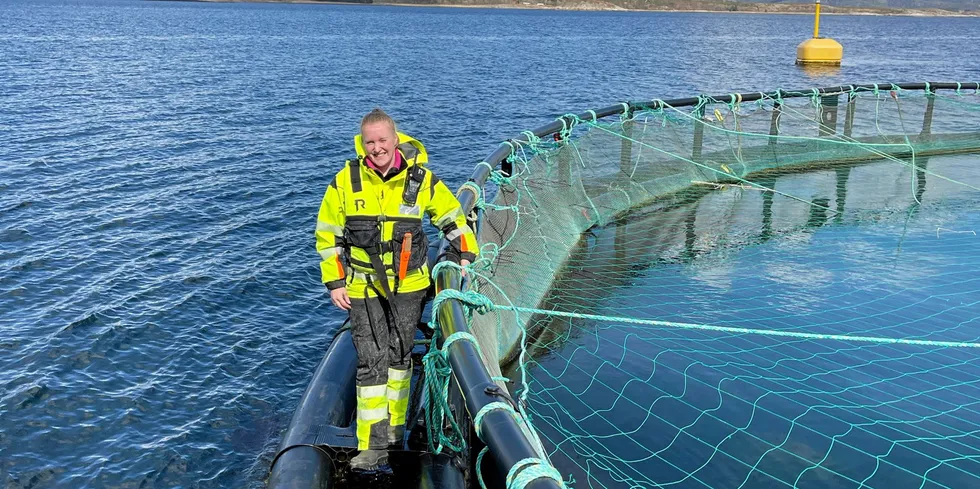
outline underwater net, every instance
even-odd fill
[[[781,91],[623,105],[616,117],[594,112],[560,117],[554,138],[530,133],[506,143],[502,168],[481,164],[494,189],[468,184],[477,196],[478,229],[483,255],[470,271],[471,287],[464,300],[481,310],[470,321],[489,370],[503,366],[523,413],[538,431],[550,461],[578,487],[769,488],[959,488],[980,487],[980,237],[980,88],[974,83],[844,87],[798,92]]]

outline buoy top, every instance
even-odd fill
[[[815,39],[819,38],[819,31],[820,9],[821,4],[820,0],[816,0],[815,7],[815,16],[814,27],[813,38]]]

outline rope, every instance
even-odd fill
[[[465,436],[454,417],[450,415],[451,411],[448,400],[449,394],[449,383],[452,376],[452,369],[445,349],[441,350],[437,347],[439,335],[439,328],[435,328],[429,351],[422,359],[425,375],[425,388],[428,395],[428,404],[426,410],[426,423],[428,434],[428,445],[429,451],[435,454],[439,454],[445,449],[458,453],[465,449]],[[447,419],[450,424],[450,432],[448,436],[443,428]]]
[[[484,440],[482,432],[482,422],[484,417],[491,412],[495,410],[503,410],[509,412],[516,420],[521,421],[519,415],[510,404],[505,403],[501,401],[497,401],[486,404],[482,407],[474,418],[474,425],[476,433],[481,440]]]
[[[438,455],[445,448],[457,453],[465,449],[465,436],[453,417],[446,414],[451,412],[448,399],[449,394],[448,390],[452,371],[448,356],[449,347],[455,342],[461,340],[470,342],[482,357],[482,352],[476,338],[468,332],[458,331],[447,338],[440,349],[437,343],[442,333],[437,323],[438,310],[446,300],[458,300],[469,306],[471,310],[486,311],[491,307],[485,297],[473,291],[462,292],[454,289],[445,289],[435,296],[432,302],[432,314],[428,325],[433,331],[429,351],[422,359],[425,372],[425,387],[428,393],[429,405],[426,414],[429,450]],[[461,268],[456,264],[444,261],[433,267],[432,276],[436,277],[447,267]],[[450,423],[450,434],[446,435],[443,427],[447,417]],[[467,322],[473,313],[468,312]]]
[[[533,480],[540,478],[550,478],[556,481],[560,487],[567,487],[560,473],[546,460],[539,458],[526,458],[516,463],[509,472],[506,479],[506,487],[510,489],[522,489]],[[492,411],[501,410],[508,412],[518,423],[526,433],[530,428],[524,418],[509,404],[499,401],[495,401],[482,407],[474,418],[475,431],[480,439],[485,441],[482,430],[484,417]],[[485,446],[478,455],[476,463],[480,487],[486,489],[481,470],[483,457],[490,449]]]
[[[538,458],[527,458],[521,460],[514,465],[509,472],[505,480],[506,489],[524,489],[530,482],[539,478],[549,478],[555,480],[559,487],[566,487],[564,482],[560,473],[546,461]]]
[[[475,201],[478,202],[482,201],[483,193],[482,188],[473,181],[467,181],[462,185],[456,195],[461,195],[464,188],[465,189],[471,189],[474,193],[476,197]]]
[[[885,344],[895,344],[952,348],[980,348],[980,343],[974,342],[939,341],[848,335],[808,333],[803,332],[747,328],[718,326],[703,324],[653,320],[616,316],[608,316],[511,306],[495,305],[494,309],[509,310],[527,313],[570,318],[587,319],[608,322],[658,326],[691,330],[698,330],[780,337],[787,337],[799,339],[830,340],[853,342]]]
[[[899,120],[900,122],[906,143],[911,153],[911,159],[910,163],[912,168],[911,177],[911,193],[913,198],[917,204],[921,205],[921,202],[918,197],[916,190],[917,181],[916,154],[916,150],[909,137],[905,128],[905,124],[901,109],[901,105],[896,91],[892,91],[892,97],[895,102]],[[926,85],[926,91],[928,94],[928,82]]]

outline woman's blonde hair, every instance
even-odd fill
[[[362,118],[360,126],[362,130],[365,125],[381,122],[388,123],[394,131],[397,131],[397,126],[394,120],[380,108],[375,108]]]

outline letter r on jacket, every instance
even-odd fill
[[[354,204],[355,202],[355,212],[359,211],[364,208],[366,207],[366,202],[362,199],[355,199]]]

